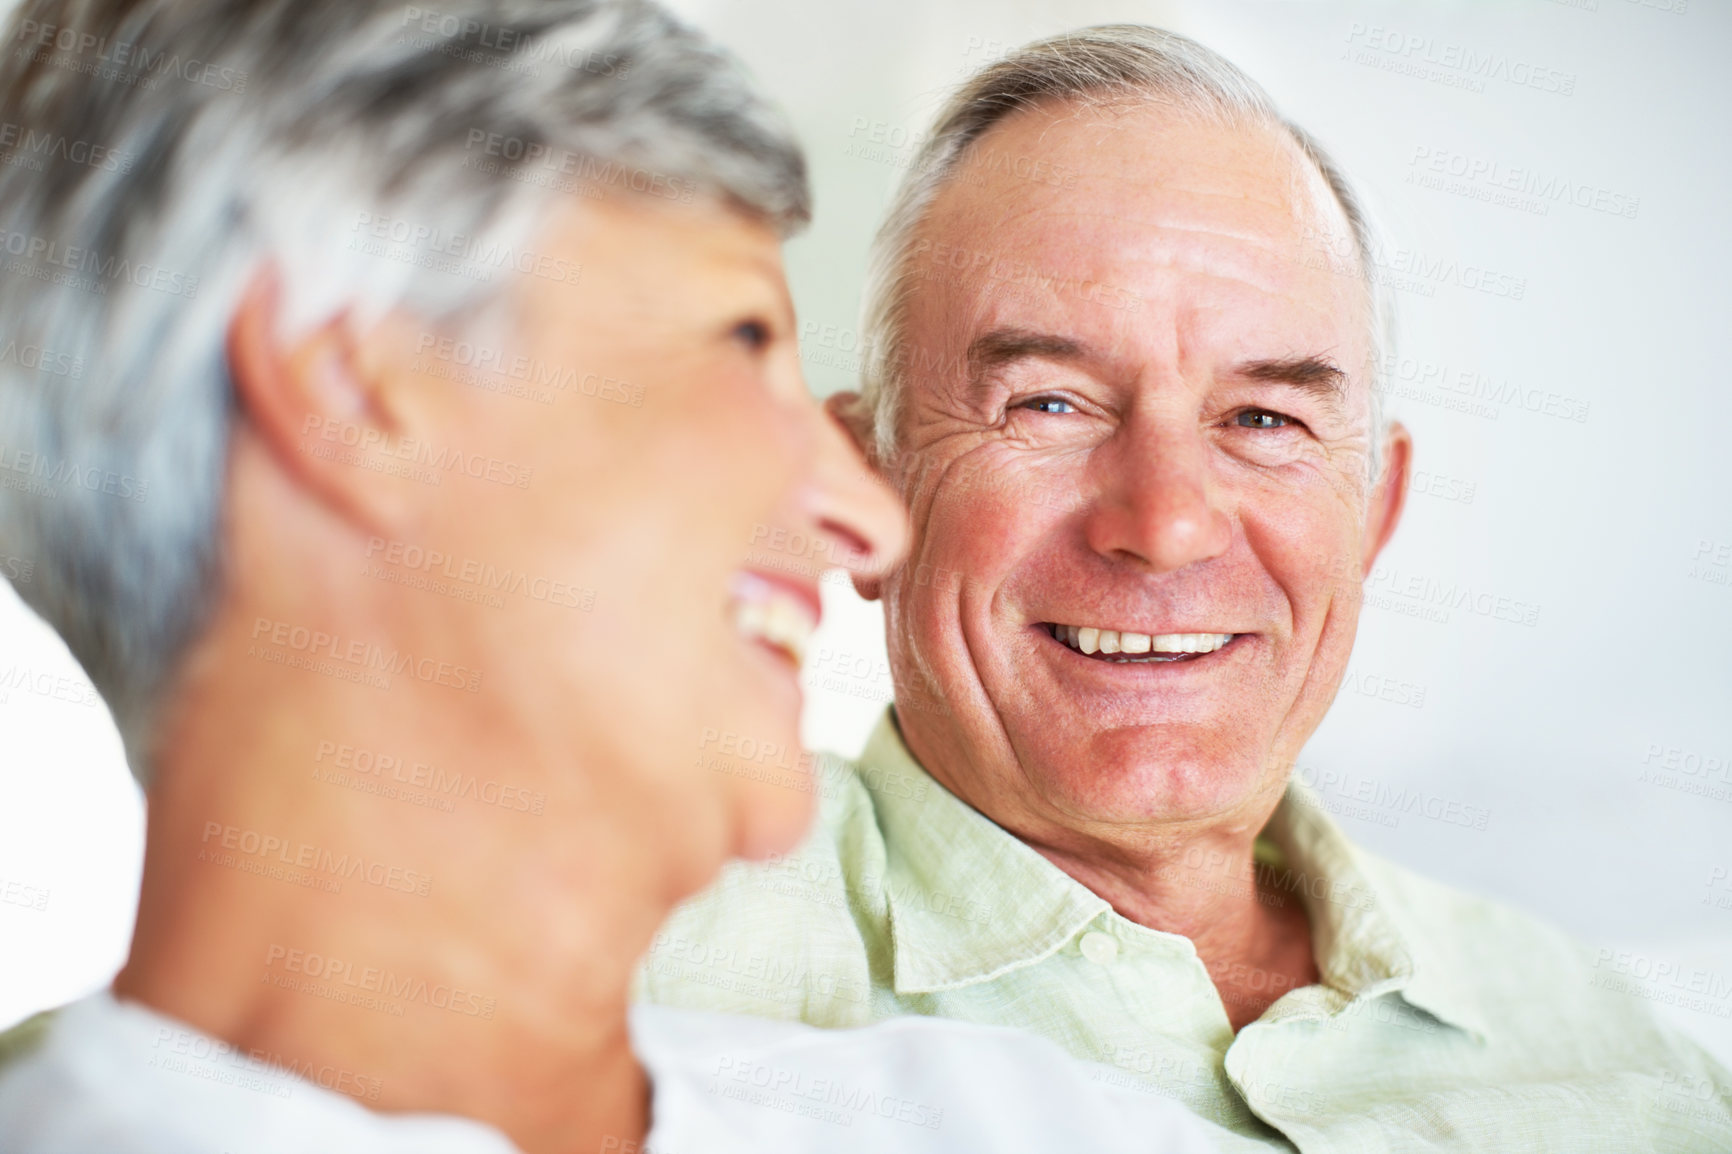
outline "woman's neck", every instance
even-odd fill
[[[669,909],[649,833],[633,838],[596,807],[570,762],[544,774],[503,746],[497,732],[466,741],[449,720],[431,724],[440,704],[392,694],[389,704],[357,699],[355,687],[305,687],[311,675],[261,665],[187,688],[180,723],[166,730],[150,800],[145,871],[132,952],[114,990],[238,1046],[291,1064],[348,1070],[371,1109],[461,1114],[496,1126],[529,1154],[630,1146],[648,1127],[648,1086],[629,1044],[627,1011],[632,970]],[[426,747],[429,724],[444,725],[437,739],[443,765],[507,765],[546,800],[538,815],[463,797],[448,808],[391,795],[324,746],[380,750]]]

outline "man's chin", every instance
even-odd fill
[[[1096,821],[1115,824],[1171,823],[1217,819],[1257,803],[1272,787],[1257,757],[1175,747],[1171,742],[1154,743],[1132,732],[1116,731],[1095,736],[1087,753],[1064,760],[1062,753],[1041,776],[1047,782],[1047,792],[1075,814]]]

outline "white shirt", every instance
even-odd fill
[[[653,1131],[641,1146],[621,1141],[608,1148],[622,1154],[841,1154],[894,1151],[898,1154],[1045,1154],[1058,1149],[1088,1149],[1094,1154],[1198,1154],[1215,1149],[1204,1124],[1172,1101],[1118,1087],[1105,1067],[1092,1068],[1033,1035],[939,1019],[906,1018],[855,1030],[827,1031],[799,1024],[653,1007],[632,1010],[633,1043],[654,1084]],[[376,1078],[328,1066],[287,1070],[105,991],[56,1012],[42,1038],[0,1071],[0,1149],[17,1154],[517,1154],[512,1142],[488,1125],[449,1115],[377,1113],[363,1104],[380,1093]]]

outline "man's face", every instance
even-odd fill
[[[907,332],[909,381],[898,425],[900,452],[891,470],[912,511],[911,556],[883,586],[900,721],[913,750],[942,781],[995,820],[1036,843],[1262,811],[1332,699],[1350,654],[1364,574],[1398,514],[1402,484],[1370,486],[1369,298],[1350,261],[1350,229],[1321,178],[1290,141],[1269,131],[1189,122],[1147,107],[1081,111],[1061,106],[1023,111],[992,129],[936,201],[917,238]],[[1405,433],[1389,444],[1398,475],[1406,466]]]
[[[606,796],[574,799],[621,813],[621,831],[667,831],[667,845],[638,845],[624,860],[651,852],[674,876],[675,895],[701,885],[724,856],[786,849],[804,832],[812,796],[798,769],[798,650],[818,615],[817,573],[748,567],[752,543],[792,535],[834,538],[837,556],[858,545],[894,555],[903,537],[901,510],[806,391],[798,365],[794,322],[775,233],[721,208],[618,200],[587,203],[561,216],[537,243],[537,252],[583,270],[576,284],[526,277],[502,302],[510,322],[497,372],[474,373],[457,384],[433,346],[415,363],[441,408],[435,423],[466,451],[507,463],[494,484],[453,477],[427,495],[424,544],[475,565],[503,604],[479,605],[426,594],[427,621],[453,636],[428,639],[429,651],[461,654],[485,675],[503,759],[520,750],[525,764],[567,761]],[[511,395],[504,386],[546,380],[547,403]],[[437,571],[459,595],[471,591]]]

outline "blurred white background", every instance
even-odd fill
[[[1172,0],[678,0],[675,7],[730,45],[789,110],[809,151],[817,190],[817,223],[788,252],[810,383],[821,394],[855,384],[859,293],[869,235],[944,92],[968,72],[1023,41],[1089,23],[1139,20],[1193,35],[1243,66],[1331,150],[1370,201],[1386,235],[1382,263],[1398,299],[1400,334],[1390,407],[1416,434],[1418,485],[1401,530],[1372,581],[1354,664],[1333,710],[1299,768],[1361,842],[1428,875],[1535,911],[1599,948],[1634,951],[1680,976],[1642,988],[1661,1010],[1732,1063],[1732,451],[1732,395],[1717,346],[1728,330],[1732,173],[1732,6],[1721,0],[1507,0],[1495,5]],[[57,640],[4,590],[0,607],[0,1024],[104,984],[123,958],[138,878],[143,818],[106,713],[84,701],[81,676]],[[828,581],[826,621],[808,667],[807,743],[852,754],[891,694],[878,611]],[[1531,626],[1475,610],[1502,597],[1536,618]]]

